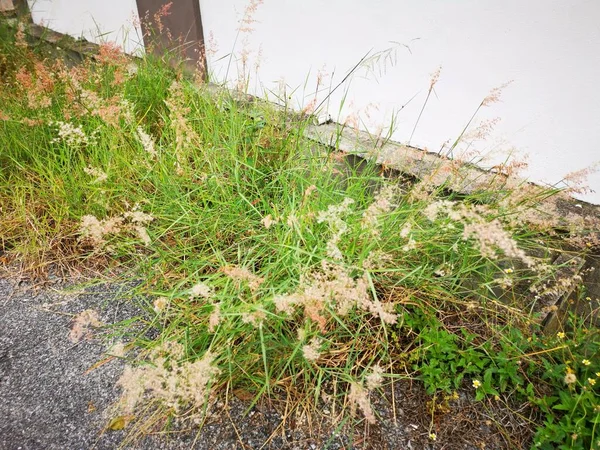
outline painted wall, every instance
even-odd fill
[[[509,153],[521,160],[527,155],[529,166],[523,175],[539,183],[559,184],[568,173],[585,169],[600,161],[600,88],[600,3],[596,0],[504,0],[463,0],[459,2],[391,0],[326,0],[267,0],[261,5],[258,0],[200,1],[207,48],[207,59],[214,78],[236,87],[242,74],[251,93],[282,101],[284,95],[298,109],[320,102],[366,54],[371,55],[351,79],[331,95],[325,107],[334,120],[356,125],[377,134],[394,119],[394,140],[446,154],[484,98],[495,88],[513,81],[501,91],[500,101],[481,108],[453,155],[491,166],[504,161]],[[130,22],[131,12],[136,11],[134,0],[37,0],[32,6],[35,21],[43,21],[56,30],[98,39],[93,16],[103,31],[115,32]],[[600,205],[600,172],[588,177],[588,184],[597,192],[577,197]],[[423,111],[433,73],[441,66],[440,76]],[[130,35],[126,49],[139,48]],[[123,34],[106,35],[119,41]],[[322,78],[315,95],[318,76]]]
[[[53,30],[76,37],[83,37],[89,41],[99,43],[111,41],[117,43],[130,53],[143,52],[143,43],[142,34],[138,25],[139,21],[137,10],[136,0],[27,0],[31,12],[33,21],[37,24],[42,24]]]
[[[337,120],[355,123],[355,113],[360,113],[362,126],[376,133],[381,126],[389,124],[393,113],[408,103],[397,115],[393,139],[435,151],[455,140],[478,106],[491,90],[512,80],[502,93],[500,102],[481,109],[464,142],[471,142],[477,131],[486,132],[486,120],[500,119],[486,140],[474,141],[468,148],[468,158],[474,149],[489,157],[488,165],[498,164],[511,152],[521,159],[528,154],[529,168],[525,174],[537,182],[558,183],[567,173],[587,168],[600,161],[600,2],[593,0],[504,0],[463,0],[459,2],[388,0],[266,1],[253,12],[254,22],[242,23],[242,28],[252,27],[254,31],[237,34],[248,0],[222,2],[200,0],[206,38],[213,37],[209,44],[209,66],[218,79],[225,79],[229,58],[221,59],[235,47],[235,54],[227,78],[233,80],[245,54],[250,75],[250,90],[256,93],[280,93],[280,81],[284,80],[295,104],[306,105],[312,100],[319,69],[330,75],[334,85],[369,51],[378,52],[398,44],[383,68],[383,57],[372,67],[375,71],[361,70],[353,80],[341,112],[339,108],[345,93],[341,89],[330,98],[329,113]],[[414,133],[414,127],[428,92],[432,73],[442,66],[440,76]],[[600,204],[600,173],[595,173],[587,181],[598,192],[578,197]]]

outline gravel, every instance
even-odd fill
[[[130,427],[115,431],[106,427],[111,418],[111,406],[120,396],[116,383],[124,369],[124,361],[114,358],[106,361],[106,352],[110,342],[110,325],[143,314],[123,293],[125,286],[114,284],[96,285],[85,289],[69,288],[59,283],[38,288],[12,278],[0,278],[0,450],[33,449],[204,449],[208,450],[261,449],[309,450],[324,449],[476,449],[515,448],[513,443],[504,443],[501,433],[488,427],[490,415],[463,393],[451,413],[436,418],[437,442],[429,441],[431,415],[426,405],[428,398],[418,384],[408,380],[400,381],[377,398],[372,398],[372,404],[380,418],[377,426],[337,427],[331,421],[327,405],[307,416],[297,413],[283,418],[284,409],[275,403],[251,405],[234,396],[219,399],[202,428],[191,428],[185,424],[173,424],[170,433],[163,433],[161,421],[144,436],[131,436]],[[90,308],[98,313],[100,321],[107,325],[79,342],[72,342],[70,335],[76,315]]]
[[[117,297],[115,292],[102,289],[83,295],[63,295],[51,287],[35,292],[31,287],[10,279],[0,279],[0,418],[0,449],[53,449],[116,448],[123,433],[100,433],[104,424],[103,412],[116,397],[115,383],[123,369],[121,361],[113,361],[87,373],[90,368],[102,358],[105,346],[97,340],[84,340],[78,343],[70,342],[69,336],[73,315],[89,308],[101,308],[101,320],[109,323],[131,315],[131,306]]]

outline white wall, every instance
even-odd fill
[[[28,0],[29,5],[34,23],[41,24],[53,30],[76,37],[83,37],[89,41],[97,43],[112,41],[122,46],[126,52],[133,53],[143,51],[143,40],[139,25],[135,26],[139,21],[136,0]]]
[[[375,132],[380,125],[389,123],[392,112],[417,95],[399,114],[394,139],[404,143],[408,141],[429,88],[430,74],[442,65],[440,79],[410,143],[436,152],[446,141],[455,139],[482,100],[491,89],[513,80],[502,94],[501,102],[482,109],[477,119],[502,118],[489,138],[470,147],[491,155],[489,165],[501,162],[509,151],[528,156],[529,168],[525,175],[538,182],[557,183],[569,172],[585,169],[600,160],[600,3],[596,0],[464,0],[459,2],[391,0],[302,0],[266,0],[254,13],[253,33],[240,33],[235,49],[238,68],[241,50],[250,51],[248,67],[252,73],[250,87],[255,94],[276,91],[282,78],[291,89],[297,89],[292,101],[298,104],[307,104],[313,96],[302,97],[314,89],[317,71],[324,67],[333,76],[334,84],[371,49],[382,50],[391,47],[390,40],[408,45],[410,49],[398,48],[395,67],[388,67],[382,76],[355,77],[340,116],[338,112],[343,93],[334,94],[329,110],[335,119],[343,121],[354,112],[361,111],[365,126]],[[209,65],[217,79],[224,79],[229,58],[218,60],[231,52],[247,0],[223,2],[200,0],[205,36],[215,39],[209,46]],[[595,173],[587,181],[598,192],[578,197],[600,204],[600,173]],[[237,74],[231,68],[227,77],[233,81]]]

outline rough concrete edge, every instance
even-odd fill
[[[446,158],[437,154],[389,140],[381,143],[366,132],[332,122],[324,124],[309,126],[304,134],[308,138],[335,149],[371,160],[385,167],[393,169],[421,180],[428,177],[435,187],[443,186],[452,191],[466,195],[489,191],[491,187],[496,190],[525,187],[543,197],[545,192],[551,191],[552,187],[544,187],[513,175],[509,176],[495,171],[483,169],[473,164]],[[600,220],[600,205],[591,204],[562,194],[559,199],[571,207],[568,212],[578,217],[592,216]],[[541,201],[549,205],[549,211],[555,210],[557,198],[549,197]],[[560,221],[555,225],[562,226],[567,225],[566,221]]]
[[[12,14],[15,10],[15,5],[14,5],[12,0],[0,0],[0,13],[7,14]]]
[[[551,281],[545,293],[541,295],[537,302],[541,313],[540,318],[544,331],[548,334],[553,334],[560,330],[560,325],[564,321],[566,313],[569,308],[569,298],[573,293],[576,287],[572,284],[563,285],[560,281],[566,279],[576,279],[579,275],[585,263],[584,259],[563,254],[560,254],[553,264],[558,267],[557,272],[556,279]]]

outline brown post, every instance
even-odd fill
[[[190,71],[199,71],[202,78],[206,78],[206,59],[202,24],[199,0],[179,0],[175,1],[161,0],[137,0],[137,7],[142,29],[146,50],[162,57],[168,51],[172,56],[170,63],[175,64],[184,63],[184,67]]]

